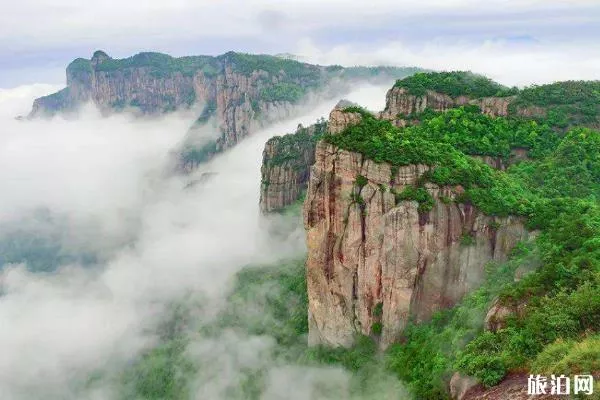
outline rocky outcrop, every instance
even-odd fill
[[[523,373],[513,373],[508,375],[505,379],[496,386],[488,389],[481,385],[477,385],[470,388],[464,393],[462,397],[454,397],[452,398],[463,400],[529,400],[540,399],[545,400],[561,398],[570,398],[567,396],[559,396],[550,394],[548,388],[548,394],[532,395],[528,395],[528,375]]]
[[[455,99],[447,95],[428,90],[425,95],[419,96],[411,94],[407,89],[400,87],[394,87],[388,91],[386,98],[386,105],[385,110],[381,113],[380,117],[389,120],[393,120],[414,114],[422,113],[427,108],[437,111],[444,111],[448,109],[462,105],[468,104],[469,99],[465,95]]]
[[[505,170],[511,165],[519,162],[525,160],[529,159],[528,154],[528,150],[524,148],[516,148],[512,149],[508,158],[490,156],[472,155],[472,157],[481,161],[493,168],[500,170]]]
[[[299,126],[295,134],[273,137],[266,144],[263,153],[263,160],[261,168],[261,185],[260,208],[262,212],[270,212],[279,210],[297,201],[306,190],[308,186],[309,171],[314,162],[314,156],[317,139],[326,132],[334,134],[340,132],[348,126],[359,123],[362,117],[360,113],[343,111],[347,108],[357,104],[341,99],[330,113],[328,121],[322,120],[306,128]]]
[[[478,384],[477,380],[475,378],[461,375],[461,374],[457,372],[453,374],[453,375],[450,381],[450,393],[453,399],[458,400],[463,400],[467,392]]]
[[[83,103],[92,102],[105,113],[127,109],[146,114],[162,113],[197,104],[204,106],[196,125],[203,125],[212,120],[221,134],[215,142],[199,150],[193,138],[185,142],[181,157],[182,169],[187,169],[215,153],[231,147],[260,126],[291,116],[298,111],[298,104],[311,93],[318,92],[325,96],[336,95],[350,88],[355,80],[379,82],[388,82],[415,72],[415,68],[350,68],[317,66],[292,60],[263,55],[253,55],[230,52],[217,57],[199,56],[175,58],[161,53],[141,53],[125,59],[113,59],[101,51],[96,51],[90,60],[78,58],[67,67],[67,87],[61,91],[51,95],[36,99],[29,117],[50,116],[60,112],[75,112]]]
[[[341,132],[348,126],[357,124],[362,120],[362,115],[358,112],[349,112],[344,110],[350,107],[355,106],[353,103],[343,100],[338,103],[330,113],[329,118],[329,123],[328,132],[331,134],[336,134]]]
[[[484,324],[484,329],[491,331],[496,331],[505,328],[509,317],[512,316],[519,318],[524,315],[526,308],[526,302],[522,301],[517,304],[502,304],[497,297],[492,304],[485,317]],[[531,234],[535,235],[535,231]]]
[[[261,182],[260,205],[261,211],[266,213],[280,210],[298,200],[308,187],[309,169],[314,162],[316,140],[322,135],[327,128],[327,122],[321,121],[306,128],[300,125],[294,134],[273,137],[266,144],[263,153],[263,160],[261,168]]]
[[[475,105],[481,108],[482,112],[491,116],[508,116],[510,102],[516,97],[489,97],[473,99],[466,96],[452,97],[448,95],[427,90],[425,94],[420,96],[411,94],[406,88],[396,86],[389,90],[386,97],[386,106],[384,111],[380,114],[380,118],[396,122],[397,125],[403,125],[405,120],[410,117],[423,112],[426,108],[436,111],[445,111],[452,108],[468,105]]]
[[[499,303],[498,299],[496,299],[488,311],[485,318],[484,322],[484,326],[486,330],[495,331],[504,328],[506,325],[506,319],[514,312],[510,307],[503,305]]]
[[[307,233],[307,280],[309,299],[309,343],[342,346],[351,346],[356,334],[372,335],[375,321],[381,325],[380,344],[384,347],[396,340],[410,318],[419,321],[427,320],[436,310],[454,305],[468,292],[483,281],[485,264],[492,260],[503,261],[516,243],[528,236],[522,221],[516,217],[496,218],[485,215],[471,205],[454,202],[462,187],[439,187],[427,183],[426,188],[436,201],[429,212],[421,212],[416,201],[402,201],[397,204],[392,190],[400,192],[409,185],[413,185],[429,167],[424,165],[410,165],[394,169],[387,163],[378,164],[357,153],[345,151],[323,142],[318,142],[304,206],[304,222]]]

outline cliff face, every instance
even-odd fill
[[[426,94],[419,96],[411,94],[407,89],[400,87],[394,87],[387,92],[385,110],[380,114],[380,118],[394,121],[398,124],[402,124],[404,119],[408,116],[423,112],[427,108],[437,111],[445,111],[451,108],[467,105],[475,105],[481,108],[482,112],[491,116],[507,116],[510,103],[516,97],[487,97],[474,99],[464,96],[452,97],[448,95],[427,90]]]
[[[377,164],[359,154],[341,150],[323,142],[318,142],[304,207],[304,218],[308,247],[307,276],[309,300],[309,343],[348,346],[352,344],[356,333],[371,335],[375,324],[381,325],[381,345],[385,347],[396,339],[410,317],[420,321],[428,319],[434,311],[454,305],[466,293],[483,282],[485,264],[492,260],[503,261],[516,243],[528,236],[522,221],[514,217],[496,218],[486,216],[470,205],[454,203],[453,199],[462,192],[460,187],[439,187],[428,184],[427,189],[436,201],[433,210],[420,213],[417,202],[405,201],[396,204],[395,197],[388,188],[400,192],[408,185],[413,185],[429,167],[422,165],[412,165],[393,170],[389,164]],[[356,184],[358,175],[367,179],[363,187]]]
[[[305,191],[308,185],[310,167],[314,162],[316,140],[322,135],[327,128],[327,122],[321,121],[308,127],[299,126],[296,133],[283,136],[277,136],[270,139],[266,144],[263,153],[263,160],[261,168],[261,181],[260,208],[262,212],[271,212],[279,210],[297,201]]]
[[[359,122],[362,116],[358,113],[343,112],[344,108],[356,105],[348,101],[342,99],[330,113],[329,122],[323,119],[306,128],[300,125],[295,133],[271,138],[266,144],[263,153],[263,159],[261,169],[261,186],[260,207],[261,211],[266,213],[279,210],[297,201],[306,190],[308,185],[310,167],[315,163],[315,149],[317,141],[325,132],[332,133],[340,133],[346,126]]]
[[[203,125],[212,120],[221,134],[216,141],[205,148],[197,149],[194,144],[182,150],[181,161],[183,169],[190,168],[215,153],[231,147],[258,127],[290,116],[297,111],[298,104],[311,92],[338,93],[348,88],[354,81],[388,82],[415,72],[415,68],[360,68],[324,67],[271,56],[242,54],[230,52],[217,57],[201,56],[175,58],[161,53],[141,53],[125,59],[113,59],[101,51],[97,51],[90,60],[78,58],[67,67],[67,87],[61,91],[35,100],[29,117],[50,116],[62,112],[71,112],[87,102],[92,102],[102,111],[106,113],[127,109],[133,109],[145,114],[168,112],[197,103],[204,106],[196,125]]]
[[[411,165],[395,168],[386,163],[376,163],[360,154],[344,150],[322,141],[317,144],[304,207],[304,222],[307,234],[307,280],[309,299],[309,343],[350,347],[357,333],[379,337],[381,347],[385,347],[396,340],[410,318],[418,322],[429,319],[436,310],[453,306],[468,292],[481,284],[484,278],[484,266],[491,261],[504,261],[516,243],[527,238],[528,234],[521,219],[516,217],[489,217],[468,203],[455,201],[464,191],[461,186],[441,187],[428,183],[424,187],[433,199],[433,207],[428,211],[421,210],[417,201],[397,201],[395,196],[409,186],[418,186],[421,176],[431,168],[425,165]],[[421,112],[428,106],[440,111],[473,101],[465,97],[456,99],[433,92],[421,97],[409,95],[401,88],[393,88],[387,94],[386,109],[380,114],[381,118],[394,119],[398,116]],[[348,126],[360,122],[361,114],[336,108],[330,114],[329,133],[336,134]],[[508,106],[508,99],[477,99],[482,111],[494,115],[504,115]],[[481,160],[498,169],[507,167],[500,160],[483,156]],[[516,148],[510,160],[517,160],[526,156],[526,151]]]

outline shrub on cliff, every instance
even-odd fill
[[[325,140],[341,148],[360,153],[377,162],[388,162],[394,167],[411,164],[425,164],[432,167],[420,180],[443,185],[461,185],[465,190],[457,201],[471,203],[489,215],[525,215],[530,229],[541,229],[533,251],[540,260],[538,269],[514,282],[514,269],[528,265],[527,255],[517,255],[508,264],[512,273],[491,279],[479,290],[469,295],[455,308],[440,313],[430,323],[407,326],[400,344],[392,346],[388,354],[388,366],[409,384],[414,394],[423,399],[438,399],[447,396],[445,383],[456,368],[479,379],[486,386],[496,385],[509,371],[531,368],[533,361],[551,351],[557,340],[576,342],[584,335],[597,332],[600,325],[600,183],[600,132],[579,128],[573,129],[562,137],[556,134],[552,120],[530,121],[519,118],[490,118],[466,107],[444,112],[424,114],[419,125],[401,128],[366,114],[360,122],[335,135],[326,135]],[[483,318],[494,297],[506,305],[528,304],[523,312],[508,318],[502,328],[493,332],[483,330]],[[487,155],[508,159],[513,148],[528,149],[529,159],[502,171],[495,170],[469,155]],[[424,187],[411,187],[397,197],[401,200],[415,200],[427,206],[428,200]],[[582,352],[580,358],[594,353]]]
[[[417,73],[409,77],[397,81],[395,86],[407,89],[410,94],[418,96],[422,96],[429,90],[455,97],[463,96],[474,97],[506,96],[515,94],[518,89],[509,89],[483,76],[463,71],[456,71],[452,72],[439,72]]]

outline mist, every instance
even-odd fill
[[[58,262],[38,268],[25,262],[0,265],[0,398],[9,400],[64,399],[119,399],[118,372],[161,341],[161,327],[172,315],[173,305],[185,302],[192,314],[183,330],[188,360],[210,365],[210,373],[198,371],[191,384],[192,398],[226,399],[247,365],[260,366],[268,371],[267,388],[261,399],[351,398],[342,394],[348,390],[349,374],[341,369],[273,365],[267,351],[275,346],[273,338],[228,331],[210,339],[197,333],[201,327],[213,323],[224,305],[235,274],[247,265],[274,264],[279,260],[305,257],[304,234],[296,217],[281,215],[262,217],[258,208],[262,149],[267,138],[294,131],[299,123],[307,125],[328,114],[338,100],[320,103],[313,111],[261,130],[187,176],[165,174],[172,150],[182,142],[195,114],[183,111],[160,118],[137,118],[124,114],[103,118],[91,105],[83,109],[76,120],[18,121],[13,116],[26,112],[34,97],[56,90],[53,86],[38,85],[0,91],[0,180],[3,184],[3,195],[0,199],[0,243],[17,232],[33,239],[30,246],[46,246],[41,259],[50,253]],[[383,109],[386,87],[364,86],[344,97],[374,110]],[[314,385],[324,385],[333,397],[314,397]]]

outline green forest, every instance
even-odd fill
[[[556,125],[554,118],[526,117],[515,114],[505,118],[493,118],[485,115],[475,106],[466,106],[442,112],[427,111],[418,116],[420,122],[400,129],[355,105],[344,111],[361,114],[361,122],[335,135],[326,134],[325,125],[314,137],[304,130],[277,139],[288,151],[269,163],[294,162],[295,150],[302,141],[313,143],[319,138],[341,148],[360,153],[377,162],[388,162],[394,167],[417,163],[430,165],[433,169],[424,175],[418,185],[395,194],[397,202],[412,200],[419,201],[419,212],[429,212],[435,201],[423,186],[427,182],[443,185],[461,185],[466,191],[453,201],[472,204],[492,216],[518,215],[526,218],[528,228],[540,232],[535,238],[519,244],[505,264],[491,262],[486,266],[487,278],[480,288],[470,293],[456,306],[436,313],[428,323],[409,323],[398,342],[381,353],[372,337],[358,337],[354,348],[306,347],[307,323],[307,302],[303,258],[270,266],[249,267],[238,274],[225,311],[217,325],[202,329],[202,335],[217,335],[230,328],[256,335],[270,335],[278,343],[269,354],[269,365],[340,366],[351,374],[351,399],[377,399],[392,391],[398,398],[449,399],[448,382],[455,371],[474,377],[487,387],[496,386],[509,372],[530,371],[570,375],[600,370],[600,144],[600,132],[586,127]],[[184,377],[197,373],[197,367],[184,357],[182,343],[171,338],[162,346],[143,356],[128,374],[137,393],[148,399],[184,398],[188,385]],[[592,101],[596,83],[585,83],[584,94],[575,89],[578,83],[567,83],[525,89],[516,97],[521,105],[575,105]],[[260,399],[266,384],[265,366],[247,369],[245,377],[231,392],[231,398]],[[484,317],[494,302],[516,310],[498,330],[484,330]],[[459,87],[454,94],[487,95],[503,90],[486,80],[477,80],[474,88]],[[504,170],[494,169],[472,156],[495,156],[509,167]],[[527,158],[516,163],[511,157],[513,149],[525,150]],[[250,314],[248,305],[257,300],[261,303],[261,315]],[[334,398],[335,387],[324,387],[318,398]],[[561,90],[555,101],[539,93]],[[299,203],[287,209],[296,215],[300,214]],[[264,298],[259,287],[275,288]],[[357,177],[357,185],[365,184],[366,178]]]
[[[454,308],[440,312],[429,323],[408,326],[400,343],[393,346],[386,354],[387,364],[419,399],[440,399],[448,396],[447,383],[454,370],[473,376],[486,386],[496,385],[510,371],[552,371],[569,375],[600,370],[599,326],[600,318],[600,132],[583,127],[571,127],[563,134],[557,132],[551,120],[515,117],[493,118],[483,115],[475,107],[462,107],[443,113],[426,112],[418,125],[398,129],[387,121],[377,120],[368,112],[351,108],[348,112],[362,112],[362,121],[337,135],[326,136],[324,140],[342,148],[364,154],[370,159],[398,166],[416,163],[431,165],[433,169],[423,177],[423,183],[427,181],[441,185],[463,185],[466,193],[455,201],[472,203],[489,215],[520,215],[527,218],[529,228],[541,231],[538,238],[517,248],[507,264],[488,266],[488,280],[480,289],[468,295]],[[525,312],[511,315],[504,328],[494,331],[483,331],[483,318],[496,297],[503,304],[515,309],[526,304]],[[512,148],[527,149],[528,159],[510,166],[506,171],[495,170],[470,155],[486,155],[508,159]],[[426,211],[432,199],[420,187],[396,197],[420,201]],[[587,97],[575,91],[568,97],[561,96],[555,101],[586,101]],[[532,271],[515,283],[514,276],[517,268],[529,267]],[[531,88],[523,92],[535,102],[532,92],[552,90],[556,85],[545,88]]]

